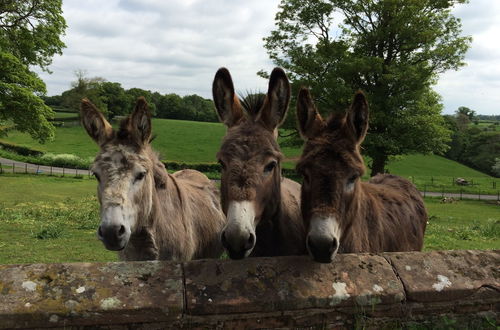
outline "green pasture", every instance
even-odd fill
[[[78,113],[72,112],[55,112],[54,120],[61,119],[70,118],[74,118],[78,119],[79,118]]]
[[[488,130],[500,131],[500,122],[491,120],[479,120],[477,124],[473,121],[471,122],[469,126],[472,127],[477,127],[482,129],[486,128],[490,129]]]
[[[422,191],[455,192],[471,193],[476,194],[479,192],[482,194],[496,194],[500,189],[500,179],[488,175],[456,162],[437,155],[429,155],[415,154],[397,157],[389,162],[387,168],[390,173],[402,176],[410,180]],[[459,186],[454,183],[457,178],[462,178],[472,183],[471,185],[463,186]]]
[[[101,243],[96,239],[96,230],[99,219],[98,203],[95,197],[96,183],[94,179],[82,178],[58,177],[14,174],[1,174],[0,182],[0,263],[6,264],[27,263],[75,262],[80,261],[110,261],[117,260],[116,254],[103,248]]]
[[[117,261],[116,253],[107,251],[97,239],[95,232],[99,222],[98,203],[95,196],[96,181],[86,177],[80,178],[43,176],[16,174],[1,174],[0,179],[0,264],[47,262],[72,262]],[[477,201],[458,201],[452,204],[442,204],[439,199],[426,198],[426,204],[430,217],[425,240],[425,250],[458,249],[500,249],[500,206],[493,202]]]
[[[152,119],[153,133],[156,137],[152,144],[154,149],[159,152],[163,160],[199,163],[204,162],[215,162],[217,153],[226,130],[225,126],[220,123],[213,123],[163,119]],[[0,140],[55,154],[66,154],[71,153],[81,158],[94,157],[99,149],[87,134],[84,128],[80,126],[72,127],[56,127],[56,140],[41,145],[27,134],[13,131]],[[300,155],[300,148],[291,148],[287,147],[282,149],[286,157],[295,157]]]

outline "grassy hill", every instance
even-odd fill
[[[216,162],[215,156],[219,149],[222,138],[227,130],[222,123],[213,123],[163,119],[153,119],[153,133],[156,137],[152,144],[154,149],[159,152],[163,160],[190,162]],[[13,143],[46,152],[61,154],[71,153],[82,158],[94,157],[99,149],[81,125],[74,127],[56,127],[56,140],[44,144],[40,144],[33,140],[28,134],[10,131],[8,137],[0,140]],[[286,157],[294,157],[300,154],[300,148],[283,148]]]

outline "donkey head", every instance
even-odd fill
[[[91,169],[98,181],[98,197],[100,204],[101,223],[97,233],[99,238],[108,250],[121,250],[125,248],[132,233],[138,230],[151,211],[154,182],[153,171],[155,164],[151,158],[152,152],[149,143],[151,136],[151,117],[144,98],[139,98],[132,114],[122,122],[119,130],[115,131],[104,117],[88,99],[81,100],[81,116],[83,125],[90,136],[99,145],[100,150],[95,159]]]
[[[260,97],[250,96],[241,102],[235,94],[233,83],[229,71],[222,67],[216,74],[213,83],[213,96],[217,112],[220,119],[228,128],[217,156],[222,167],[221,186],[221,203],[228,222],[221,234],[221,241],[232,259],[240,259],[248,256],[256,245],[256,229],[262,219],[269,219],[280,207],[281,158],[282,154],[277,143],[277,128],[283,120],[286,114],[290,97],[290,88],[288,80],[283,70],[275,67],[270,77],[267,95]]]
[[[310,254],[317,262],[331,262],[335,256],[341,244],[342,233],[350,226],[350,213],[355,207],[356,197],[359,192],[359,178],[364,174],[364,164],[359,148],[366,134],[368,126],[368,106],[363,92],[357,92],[349,109],[347,115],[333,115],[325,122],[317,111],[308,90],[304,88],[299,92],[297,103],[297,114],[300,133],[306,142],[303,151],[301,158],[297,165],[297,170],[303,177],[303,182],[301,190],[301,208],[305,223],[308,228],[307,247]]]

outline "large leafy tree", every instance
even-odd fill
[[[42,142],[53,137],[54,129],[47,119],[53,115],[51,109],[45,105],[40,96],[46,93],[45,83],[34,72],[29,70],[30,66],[37,66],[46,72],[55,54],[61,54],[65,44],[59,39],[66,29],[66,24],[62,14],[62,0],[1,0],[0,5],[0,121],[11,122],[16,129],[30,133],[32,137]]]
[[[461,36],[461,21],[450,13],[453,6],[467,0],[282,0],[276,18],[276,29],[265,39],[264,45],[273,61],[288,71],[295,90],[302,85],[309,86],[321,111],[344,111],[356,89],[362,89],[367,93],[370,103],[370,130],[363,147],[366,153],[371,159],[372,175],[383,172],[389,156],[414,152],[442,152],[446,150],[450,132],[446,128],[441,114],[440,96],[431,89],[439,74],[450,69],[457,69],[464,64],[463,57],[470,44],[470,37]]]

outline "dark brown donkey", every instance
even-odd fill
[[[221,203],[228,222],[221,235],[221,241],[232,259],[240,259],[249,256],[272,256],[305,254],[305,231],[300,212],[300,185],[288,179],[281,177],[281,164],[282,154],[277,142],[277,128],[285,117],[290,99],[290,86],[283,69],[275,68],[270,77],[268,92],[265,97],[248,97],[241,103],[235,94],[232,79],[228,70],[222,67],[216,74],[213,84],[213,96],[219,118],[228,128],[217,156],[222,167],[221,186]]]
[[[397,251],[409,251],[422,249],[427,216],[423,201],[415,186],[405,179],[392,175],[377,175],[367,182],[359,181],[365,170],[363,159],[360,153],[360,145],[364,139],[368,128],[368,104],[362,91],[356,94],[347,115],[332,115],[326,122],[316,110],[308,90],[303,88],[299,93],[297,104],[297,115],[301,134],[306,141],[301,159],[297,165],[297,169],[304,177],[301,197],[303,218],[308,229],[307,247],[314,260],[321,262],[331,262],[337,253]]]
[[[122,260],[140,260],[169,259],[182,261],[199,258],[218,257],[223,250],[219,240],[220,232],[225,224],[225,218],[220,206],[218,193],[214,184],[202,173],[192,170],[185,170],[169,174],[150,145],[151,135],[151,120],[146,102],[143,98],[139,98],[133,113],[121,123],[119,130],[115,131],[93,104],[84,98],[81,105],[81,115],[83,126],[101,148],[91,168],[98,181],[98,197],[101,207],[101,223],[98,230],[98,237],[108,249],[119,251],[119,255]]]

